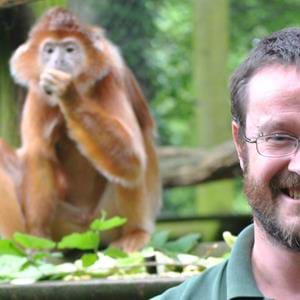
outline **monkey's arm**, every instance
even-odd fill
[[[126,92],[114,84],[108,87],[99,95],[93,95],[89,98],[85,98],[80,95],[75,88],[68,74],[55,70],[49,70],[43,74],[41,84],[52,91],[51,97],[57,97],[59,106],[64,115],[68,130],[71,138],[75,140],[80,150],[93,164],[101,173],[109,179],[125,186],[130,186],[134,185],[141,179],[145,166],[146,157],[143,143],[143,139],[136,119],[134,113],[126,96]]]

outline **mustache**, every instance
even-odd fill
[[[272,179],[270,182],[270,186],[272,190],[284,188],[293,188],[300,187],[300,177],[298,174],[289,172],[290,173],[284,174],[279,174],[273,178]]]

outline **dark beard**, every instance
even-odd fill
[[[260,227],[265,231],[272,241],[278,243],[286,248],[296,252],[300,252],[300,232],[294,230],[294,228],[283,226],[278,219],[278,216],[276,198],[281,192],[279,187],[285,187],[300,186],[300,176],[294,173],[280,174],[272,178],[269,185],[263,183],[255,180],[248,175],[247,165],[246,163],[244,182],[244,190],[248,200],[249,204],[252,208],[254,217]]]

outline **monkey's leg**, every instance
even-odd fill
[[[35,149],[28,149],[28,153],[24,154],[24,168],[25,172],[22,184],[22,190],[24,194],[23,200],[24,212],[27,228],[30,234],[47,237],[51,237],[51,228],[56,208],[57,202],[61,200],[60,191],[56,174],[55,163],[49,152],[49,157]]]
[[[151,237],[150,233],[140,228],[136,228],[136,229],[131,231],[124,234],[119,238],[111,243],[111,246],[115,247],[120,248],[126,252],[128,253],[140,250],[141,249],[149,242]]]
[[[21,168],[18,157],[15,151],[11,148],[2,140],[0,140],[0,236],[8,238],[12,236],[14,232],[18,231],[21,232],[25,232],[25,222],[20,203],[18,200],[18,189],[22,174]]]
[[[98,212],[102,210],[106,211],[109,217],[118,215],[127,219],[127,222],[122,227],[115,230],[104,233],[101,236],[103,243],[118,247],[127,252],[137,251],[145,246],[149,240],[154,227],[154,217],[150,207],[151,204],[142,200],[148,200],[143,187],[125,188],[115,185],[111,183],[110,185],[102,196],[97,210]]]
[[[24,169],[24,175],[22,179],[21,189],[22,193],[22,205],[26,222],[26,227],[29,233],[35,235],[49,237],[51,236],[51,226],[54,216],[57,202],[64,199],[64,186],[63,171],[56,156],[55,145],[59,136],[60,124],[60,118],[57,108],[52,108],[47,105],[43,98],[43,94],[35,93],[34,88],[33,91],[29,91],[23,111],[21,127],[22,149],[21,161]]]
[[[112,245],[117,246],[128,252],[131,252],[142,248],[148,243],[151,234],[154,230],[155,224],[155,220],[161,206],[161,186],[157,160],[153,143],[149,140],[145,142],[147,155],[147,164],[145,174],[139,185],[131,188],[111,184],[111,191],[104,195],[103,200],[103,205],[109,208],[111,212],[127,218],[127,222],[121,227],[120,237],[113,241]],[[103,207],[104,211],[107,208]]]

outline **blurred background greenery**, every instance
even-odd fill
[[[62,5],[70,8],[86,22],[100,25],[106,29],[107,36],[118,45],[126,61],[136,75],[148,100],[158,128],[157,142],[159,146],[170,145],[178,147],[200,147],[208,149],[230,138],[230,109],[227,86],[230,74],[251,48],[262,36],[287,26],[300,26],[300,2],[296,0],[170,0],[89,0],[85,1],[75,0],[40,0],[0,9],[0,136],[14,145],[18,145],[18,124],[20,108],[24,91],[14,88],[9,75],[8,66],[9,57],[16,46],[25,40],[27,31],[36,18],[44,11],[54,5]],[[172,217],[178,219],[188,217],[228,214],[242,215],[251,213],[242,193],[242,180],[238,177],[231,180],[194,186],[164,189],[163,208],[159,218]]]

